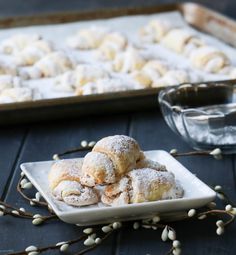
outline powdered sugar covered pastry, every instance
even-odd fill
[[[170,69],[171,69],[170,65],[166,62],[162,60],[151,60],[147,62],[140,71],[137,71],[132,73],[131,76],[134,80],[145,87],[151,87],[154,82],[164,75]]]
[[[94,49],[98,48],[101,44],[104,38],[108,33],[109,31],[107,28],[103,27],[95,26],[90,26],[92,27],[80,29],[76,34],[70,37],[66,40],[68,46],[72,48],[77,49],[85,50]]]
[[[0,75],[0,94],[3,90],[16,87],[20,87],[22,84],[20,77],[13,76],[9,75]]]
[[[234,66],[229,65],[227,66],[226,66],[219,71],[219,74],[225,75],[229,77],[231,79],[236,79],[236,67]]]
[[[117,183],[109,185],[105,188],[105,191],[101,199],[103,203],[114,206],[118,206],[127,204],[147,202],[160,200],[167,199],[179,198],[183,196],[183,190],[180,186],[175,180],[174,174],[166,171],[159,171],[149,168],[144,168],[140,169],[135,169],[129,172]]]
[[[184,70],[169,70],[164,76],[159,79],[155,80],[152,84],[152,87],[162,87],[176,85],[183,83],[189,82],[193,82],[197,81],[198,77],[191,77],[190,73],[188,71]]]
[[[111,32],[105,36],[101,44],[98,49],[98,58],[105,60],[113,60],[117,55],[117,54],[125,49],[128,43],[127,39],[123,34],[116,32]]]
[[[9,75],[16,76],[18,71],[17,68],[17,66],[13,63],[8,61],[0,60],[0,75],[4,74],[5,76],[5,74]]]
[[[74,70],[68,71],[61,75],[56,78],[55,83],[55,88],[66,91],[73,91],[79,88],[80,88],[86,84],[91,82],[95,82],[99,79],[103,78],[107,78],[109,77],[109,73],[102,67],[98,65],[86,64],[82,64],[77,66]]]
[[[124,91],[138,89],[142,89],[142,86],[139,85],[134,82],[132,82],[129,80],[121,78],[106,78],[104,79],[100,79],[94,82],[88,83],[81,87],[78,87],[76,91],[76,94],[79,95],[84,95],[97,94],[113,92]]]
[[[84,177],[81,182],[89,186],[93,186],[96,184],[106,184],[113,183],[118,180],[126,173],[134,168],[139,160],[143,159],[144,157],[137,142],[133,138],[123,135],[115,135],[106,137],[98,141],[91,152],[86,155],[82,167],[82,172]]]
[[[162,165],[156,161],[150,160],[152,159],[144,158],[137,162],[137,163],[135,167],[136,169],[149,168],[159,171],[167,171],[165,166],[163,165]]]
[[[8,103],[19,102],[30,101],[38,99],[40,99],[41,96],[38,91],[32,89],[27,87],[14,87],[16,88],[12,88],[4,89],[0,94],[0,103]]]
[[[37,79],[43,77],[54,77],[74,68],[75,64],[74,62],[69,55],[64,52],[60,51],[56,51],[48,54],[37,62],[31,67],[26,68],[20,71],[20,76],[24,78],[25,79]]]
[[[193,51],[191,55],[190,56],[191,63],[192,63],[194,67],[198,68],[210,73],[219,73],[224,67],[228,66],[230,62],[227,56],[221,51],[213,47],[207,46],[203,46]]]
[[[113,65],[113,70],[117,72],[128,73],[142,69],[146,62],[145,58],[142,55],[138,50],[132,47],[128,47],[125,51],[118,54],[114,60]]]
[[[164,46],[178,53],[183,53],[187,55],[189,54],[190,49],[201,47],[200,46],[204,45],[204,42],[194,34],[190,31],[186,29],[180,28],[176,28],[171,30],[166,34],[166,35],[161,42]],[[187,45],[191,45],[191,47],[189,46]],[[196,47],[193,46],[195,45]]]
[[[36,34],[16,34],[4,40],[0,43],[0,51],[3,53],[8,54],[12,54],[17,53],[22,50],[33,42],[38,40],[41,38],[40,35]]]
[[[77,206],[82,206],[89,205],[97,203],[99,199],[97,191],[94,189],[84,186],[80,183],[81,175],[81,169],[83,160],[79,159],[72,159],[70,160],[62,160],[58,161],[53,164],[48,176],[49,184],[52,193],[56,199],[61,200],[70,205]]]
[[[15,53],[14,55],[16,64],[20,66],[31,65],[32,65],[54,50],[55,47],[54,46],[52,43],[52,42],[44,40],[38,40],[34,41],[28,45],[21,51]]]
[[[149,42],[153,42],[157,43],[161,41],[164,36],[168,33],[171,28],[173,28],[173,24],[172,26],[167,20],[154,19],[156,20],[151,20],[145,27],[141,28],[140,33],[141,38]]]

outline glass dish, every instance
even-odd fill
[[[232,153],[236,152],[236,80],[229,80],[231,81],[212,82],[193,84],[184,84],[177,86],[167,88],[159,93],[159,103],[165,120],[171,129],[178,134],[195,149],[199,149],[210,150],[218,147],[225,153]]]

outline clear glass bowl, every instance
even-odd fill
[[[160,92],[159,97],[160,106],[165,120],[171,129],[178,134],[195,149],[204,149],[208,150],[216,148],[216,147],[221,148],[224,153],[232,153],[236,152],[236,81],[231,81],[203,83],[199,84],[185,84],[174,87],[170,87]]]

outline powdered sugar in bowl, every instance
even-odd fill
[[[212,82],[193,84],[185,84],[174,87],[170,87],[160,92],[159,97],[160,106],[165,120],[172,130],[178,134],[195,149],[212,149],[218,147],[225,153],[231,153],[236,152],[236,80],[229,80],[231,81]]]

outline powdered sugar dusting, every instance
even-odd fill
[[[60,160],[55,162],[52,167],[52,173],[55,174],[55,177],[63,172],[65,172],[69,175],[73,177],[80,177],[81,175],[81,171],[83,160],[81,159],[69,159],[65,160]]]
[[[109,183],[114,183],[115,181],[115,175],[114,166],[112,162],[108,156],[102,153],[98,152],[90,152],[85,156],[84,161],[82,168],[82,171],[83,175],[87,175],[92,176],[95,180],[95,182],[104,183],[102,182]],[[101,178],[100,174],[101,175],[103,176]],[[103,177],[103,180],[100,179]]]
[[[105,148],[110,151],[119,154],[126,153],[130,153],[135,147],[140,150],[138,143],[132,138],[124,135],[116,135],[114,136],[109,136],[104,138],[97,142],[94,148],[94,150],[99,147]]]

